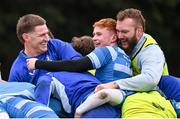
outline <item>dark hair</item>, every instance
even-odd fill
[[[16,30],[17,36],[21,43],[24,44],[24,39],[23,41],[22,34],[25,33],[30,32],[34,30],[34,26],[35,27],[39,25],[43,25],[46,24],[46,20],[39,16],[39,15],[32,14],[29,14],[25,15],[19,18],[18,22],[17,23]]]
[[[92,37],[88,36],[84,36],[80,37],[73,37],[72,40],[72,45],[75,50],[80,53],[84,56],[88,54],[94,50],[95,48],[94,44],[93,43]]]
[[[133,19],[136,23],[137,25],[141,25],[144,31],[145,31],[145,19],[142,14],[140,10],[132,8],[128,8],[130,9],[126,9],[118,12],[120,13],[117,14],[117,19],[118,21],[122,21],[127,18],[129,18]]]

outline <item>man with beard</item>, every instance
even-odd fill
[[[122,49],[117,46],[117,39],[115,25],[116,27],[116,20],[115,20],[111,18],[104,18],[94,23],[93,28],[94,26],[93,35],[93,39],[95,47],[96,47],[94,51],[93,51],[85,57],[78,60],[60,61],[54,61],[56,62],[48,61],[41,61],[39,60],[36,62],[37,59],[28,59],[27,61],[28,67],[30,70],[34,70],[35,66],[35,61],[36,63],[36,68],[40,68],[39,69],[43,68],[50,71],[70,71],[79,72],[86,71],[92,69],[96,69],[96,73],[95,76],[103,83],[113,81],[117,79],[126,78],[131,76],[132,72],[130,68],[130,63],[131,63],[129,58]],[[118,90],[115,90],[119,93],[118,97],[121,99],[117,102],[121,103],[125,97],[131,93],[133,92],[130,92],[126,93],[126,92]],[[99,102],[94,103],[94,106],[97,106],[109,101],[111,96],[107,96],[104,100],[104,101],[99,100]],[[94,99],[94,102],[98,100],[95,95],[94,97],[90,99]],[[106,93],[108,94],[106,95],[113,94],[112,90]],[[61,77],[62,78],[58,78],[60,82],[61,82],[63,78]],[[85,86],[85,82],[80,86],[78,87],[83,87],[84,84]],[[64,87],[68,87],[67,83]],[[71,84],[75,79],[72,79]],[[76,84],[78,80],[76,78],[76,82]],[[86,105],[88,103],[84,104],[88,107],[90,107]],[[117,95],[116,96],[112,96],[112,97],[116,97]],[[79,77],[83,77],[81,76],[79,75]],[[89,80],[91,79],[87,79],[85,80]],[[73,99],[70,100],[74,100],[74,97]],[[89,106],[92,106],[92,102],[91,105]],[[82,109],[85,109],[85,105],[84,108]],[[115,94],[117,94],[116,91]]]
[[[169,99],[173,99],[177,101],[180,101],[178,94],[176,92],[180,89],[178,88],[173,90],[172,94],[169,93],[171,87],[172,89],[172,86],[166,87],[165,85],[169,83],[169,85],[172,85],[177,87],[177,83],[175,82],[179,82],[173,77],[167,75],[169,75],[167,66],[164,55],[162,51],[155,40],[149,35],[145,33],[145,20],[143,16],[140,11],[136,9],[130,8],[131,9],[127,9],[120,11],[117,15],[117,23],[116,27],[118,38],[118,43],[120,47],[124,49],[126,53],[130,56],[132,62],[131,65],[133,69],[133,74],[134,76],[130,78],[127,78],[104,84],[97,86],[96,91],[106,88],[119,88],[123,90],[143,91],[149,91],[154,90],[156,89],[159,82],[160,82],[159,86],[163,91]],[[144,113],[145,109],[149,109],[147,108],[141,108],[143,104],[144,105],[147,104],[147,98],[150,93],[148,92],[147,93],[143,92],[140,96],[139,94],[141,93],[137,93],[134,95],[128,96],[124,103],[125,107],[123,105],[122,112],[124,116],[128,115],[128,117],[134,117],[135,112],[141,110],[143,112],[138,114],[140,114]],[[152,99],[148,101],[150,102],[155,106],[152,101],[156,98],[155,94],[154,96],[150,97]],[[157,107],[161,107],[162,109],[166,109],[161,105],[156,106]],[[149,115],[143,115],[146,117]],[[133,103],[133,100],[137,100],[135,101]],[[168,79],[167,81],[164,79]],[[161,83],[160,81],[161,78]],[[168,106],[165,107],[167,108]]]
[[[124,73],[128,70],[120,70],[122,71],[117,73],[116,69],[123,69],[122,64],[117,66],[117,65],[111,66],[113,65],[110,62],[112,58],[112,62],[117,61],[116,63],[122,63],[122,61],[126,61],[125,59],[129,57],[125,57],[117,60],[113,60],[116,59],[113,57],[117,56],[113,49],[109,46],[113,46],[115,49],[116,47],[116,35],[115,31],[116,23],[114,20],[110,19],[104,19],[100,20],[94,24],[94,29],[93,33],[94,37],[93,36],[94,43],[96,47],[100,47],[102,48],[97,48],[91,53],[84,58],[79,60],[69,61],[58,61],[54,62],[40,61],[36,61],[36,59],[32,59],[28,61],[28,65],[31,70],[35,68],[45,68],[46,70],[57,71],[65,71],[63,70],[70,71],[85,71],[89,69],[91,69],[97,66],[101,66],[101,68],[98,68],[98,72],[96,72],[100,74],[96,75],[99,79],[103,79],[102,77],[106,77],[105,78],[103,78],[107,80],[101,80],[101,82],[108,82],[110,78],[104,76],[107,75],[107,76],[111,74],[114,76],[113,74],[123,75],[123,71]],[[162,97],[158,92],[154,91],[147,93],[141,93],[133,94],[132,97],[142,97],[142,98],[147,100],[148,101],[143,101],[147,103],[143,103],[143,104],[148,105],[146,110],[141,111],[144,113],[144,114],[140,113],[137,113],[137,111],[134,111],[134,115],[126,114],[122,113],[122,117],[150,117],[154,117],[158,118],[163,117],[169,118],[170,116],[172,118],[176,117],[175,111],[173,109],[170,103],[163,98]],[[105,102],[111,101],[114,97],[117,99],[117,104],[120,104],[120,99],[118,102],[119,96],[115,96],[111,97],[110,95],[111,99],[107,98],[104,98]],[[107,67],[109,64],[111,67],[106,72],[106,74],[102,75],[103,70],[101,69],[107,69],[106,65],[103,64],[107,63]],[[100,49],[106,50],[106,54],[106,55],[100,55],[98,54],[102,54],[102,52],[99,53]],[[167,105],[165,112],[160,112],[162,111],[161,107],[165,108],[163,107]],[[125,109],[127,106],[130,107],[129,104],[123,104],[123,109],[122,107],[123,111],[125,106]],[[85,102],[81,109],[82,110],[84,110],[85,106],[87,106],[87,102],[85,105]],[[145,114],[145,112],[150,110],[151,112],[146,115]],[[97,106],[95,102],[92,103],[90,100],[90,104],[94,104],[94,106]],[[144,105],[139,105],[137,109],[143,107]],[[139,101],[139,99],[131,99],[132,102],[132,100],[136,101]],[[94,98],[94,102],[95,101],[99,100],[94,97],[90,99]],[[152,102],[151,99],[153,97],[156,97]],[[115,67],[114,73],[112,73],[112,72]],[[110,93],[112,93],[112,90],[109,90]],[[117,78],[112,79],[116,81]],[[104,94],[108,95],[110,94],[106,93]],[[106,47],[102,47],[102,46],[106,46]],[[111,55],[107,55],[109,53]],[[111,25],[114,24],[113,26]],[[92,64],[94,63],[95,65]],[[153,101],[153,106],[152,104]],[[161,102],[160,104],[158,103]],[[131,108],[130,111],[132,110]]]
[[[118,43],[125,51],[130,57],[132,62],[133,73],[134,77],[128,78],[121,80],[116,81],[116,83],[111,83],[113,84],[118,84],[113,86],[118,87],[122,89],[138,91],[148,91],[154,89],[157,85],[162,75],[168,75],[168,71],[167,66],[164,55],[162,51],[154,39],[149,35],[145,33],[144,34],[145,28],[145,20],[140,11],[135,9],[127,9],[119,12],[117,16],[117,23],[116,27],[118,38]]]

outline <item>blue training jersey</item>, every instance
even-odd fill
[[[97,48],[96,47],[94,51],[87,55],[90,59],[93,65],[93,68],[96,69],[96,73],[95,76],[103,83],[111,82],[112,81],[121,79],[130,77],[131,75],[132,77],[132,71],[130,67],[131,65],[131,61],[129,57],[125,54],[125,52],[116,45],[112,47],[110,46],[103,47]]]
[[[0,98],[6,97],[9,96],[24,96],[30,99],[33,99],[34,101],[34,90],[35,86],[29,83],[26,83],[22,82],[24,83],[16,82],[0,82]]]
[[[26,82],[28,82],[36,85],[38,78],[43,75],[47,73],[47,71],[45,70],[39,69],[33,70],[31,73],[28,69],[26,64],[26,60],[31,57],[29,57],[26,55],[25,54],[23,50],[21,50],[18,56],[13,63],[12,67],[11,68],[9,77],[8,81]],[[80,54],[74,50],[71,44],[57,39],[51,39],[48,43],[48,51],[34,58],[38,58],[40,60],[66,60],[77,59],[81,57],[81,54]]]
[[[60,93],[57,93],[61,95],[61,101],[65,111],[68,112],[68,111],[66,110],[71,109],[71,113],[74,114],[75,110],[80,104],[80,103],[86,99],[88,95],[92,93],[97,85],[101,84],[101,83],[96,77],[89,73],[85,72],[81,73],[71,72],[54,72],[52,73],[46,74],[58,80],[54,83],[57,84],[59,88],[56,91]]]

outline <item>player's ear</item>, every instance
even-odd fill
[[[117,35],[115,34],[114,33],[111,37],[111,42],[116,42],[117,38]]]
[[[28,33],[23,33],[22,36],[23,40],[26,41],[29,39],[30,39],[30,37]]]

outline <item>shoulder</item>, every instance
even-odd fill
[[[94,54],[99,56],[102,57],[100,56],[104,57],[108,55],[114,54],[115,53],[116,55],[116,53],[114,51],[112,48],[113,47],[106,46],[104,47],[99,47],[94,49],[96,50],[94,50],[89,54],[93,54],[94,56]],[[114,53],[111,53],[113,52],[114,52]]]
[[[164,54],[160,47],[157,45],[149,45],[149,46],[143,49],[139,54],[139,61],[146,62],[146,61],[153,62],[164,62],[165,60]]]
[[[11,67],[10,74],[14,73],[15,74],[23,73],[21,72],[25,70],[24,69],[26,66],[26,60],[28,57],[22,52],[24,51],[21,51],[14,61]]]
[[[60,44],[64,44],[65,42],[60,39],[50,39],[48,43],[48,45],[55,45]]]
[[[103,47],[95,48],[95,51],[107,52],[111,53],[112,52],[116,53],[116,50],[111,46],[105,46]]]
[[[51,50],[54,51],[54,50],[59,52],[63,50],[65,46],[66,48],[68,44],[68,43],[63,41],[59,39],[50,39],[50,41],[48,43],[48,50],[51,51]]]
[[[149,55],[151,54],[152,55],[163,55],[163,52],[159,46],[160,45],[158,45],[152,44],[154,45],[150,45],[144,48],[141,52],[141,54],[146,55],[150,54]]]
[[[29,57],[27,56],[22,52],[24,51],[20,51],[19,55],[17,56],[13,63],[12,67],[16,67],[17,68],[22,67],[22,63],[24,65],[26,63],[26,59]]]

